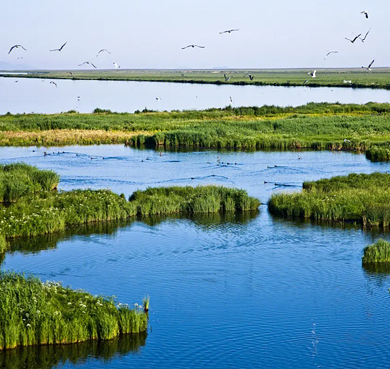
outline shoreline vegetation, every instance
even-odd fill
[[[369,264],[386,263],[390,265],[390,243],[382,239],[380,239],[375,243],[364,248],[364,255],[362,258],[362,264],[365,265]]]
[[[81,290],[76,291],[54,282],[42,282],[38,278],[10,272],[0,272],[0,350],[10,349],[20,346],[64,344],[76,343],[91,340],[107,340],[127,334],[136,334],[147,331],[148,317],[145,312],[130,308],[126,305],[118,303],[111,297],[94,296]]]
[[[390,160],[390,127],[388,123],[390,116],[390,104],[384,103],[350,104],[310,103],[299,107],[281,107],[271,106],[234,108],[230,106],[220,109],[209,109],[201,111],[184,111],[158,112],[145,110],[141,112],[129,113],[114,113],[108,110],[96,109],[92,114],[82,114],[72,111],[65,113],[47,115],[43,114],[6,114],[0,116],[0,146],[58,146],[79,144],[83,145],[119,143],[138,148],[146,147],[171,150],[180,148],[193,149],[264,150],[332,150],[365,152],[368,159],[375,161]]]
[[[0,77],[6,77],[50,79],[88,80],[109,81],[134,81],[203,84],[226,85],[282,86],[289,87],[305,86],[310,88],[323,87],[390,89],[390,68],[376,68],[368,73],[366,69],[358,68],[343,68],[335,69],[317,68],[317,78],[312,78],[307,74],[314,69],[234,69],[184,70],[139,70],[123,69],[109,70],[58,70],[54,71],[46,70],[26,71],[0,72]],[[247,75],[253,76],[252,81]]]
[[[390,225],[390,174],[384,173],[375,173],[371,174],[351,174],[347,176],[334,177],[330,179],[325,179],[313,182],[304,182],[303,189],[300,193],[286,193],[276,194],[272,196],[268,204],[269,210],[273,215],[285,218],[304,218],[319,221],[336,222],[341,223],[350,222],[360,224],[365,228],[376,228],[389,229]]]

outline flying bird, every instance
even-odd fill
[[[81,66],[85,64],[88,64],[94,67],[94,68],[98,68],[91,62],[87,61],[85,62],[84,62],[78,65],[79,66]]]
[[[311,75],[312,78],[316,78],[316,70],[312,71],[314,72],[308,72],[307,74]]]
[[[13,45],[10,49],[8,53],[9,55],[11,53],[14,48],[19,48],[20,46],[23,50],[28,51],[21,45]]]
[[[352,40],[348,38],[345,37],[345,39],[351,42],[352,43],[354,43],[359,37],[360,39],[361,34],[358,35],[354,38]]]
[[[324,60],[331,54],[335,54],[339,52],[337,51],[331,51],[327,52],[327,53],[324,58]]]
[[[368,71],[371,71],[372,70],[371,66],[372,66],[375,60],[372,60],[370,64],[369,63],[368,67],[365,68],[363,65],[362,68],[364,68]]]
[[[227,77],[225,73],[224,76],[225,82],[228,82],[231,78],[232,77]]]
[[[361,12],[362,15],[363,13],[368,20],[369,16],[368,12],[364,10],[364,11]]]
[[[195,45],[196,44],[192,44],[188,45],[184,47],[182,47],[182,49],[186,49],[190,47],[195,48],[195,47],[200,48],[205,48],[205,46]]]
[[[247,75],[251,81],[254,79],[254,76],[250,74],[246,74],[244,77],[244,79]]]
[[[370,32],[371,28],[365,35],[363,38],[361,38],[359,37],[362,42],[363,42],[367,39],[366,38]]]
[[[108,52],[106,53],[111,54],[111,52],[110,52],[106,49],[103,49],[99,50],[99,51],[96,56],[97,57],[98,57],[100,53],[104,52]]]
[[[54,81],[50,81],[50,84],[52,84],[56,86],[57,87],[58,87],[56,83]]]
[[[227,30],[220,32],[218,33],[220,34],[229,33],[230,34],[232,32],[239,31],[239,29],[229,29],[231,30]]]
[[[115,69],[119,69],[120,67],[115,61],[113,64],[115,68]]]
[[[66,41],[60,48],[56,49],[49,50],[52,52],[55,51],[60,51],[61,52],[64,47],[67,43]]]

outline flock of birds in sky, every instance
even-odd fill
[[[353,44],[358,40],[364,43],[371,30],[370,28],[365,34],[362,38],[362,32],[352,38],[345,37],[345,39]],[[189,44],[181,48],[183,50],[191,48],[193,49],[197,48],[202,50],[206,47],[202,45],[193,44]],[[15,49],[21,48],[25,51],[28,51],[25,47],[19,44],[17,44],[12,46],[9,50],[8,55]],[[95,64],[88,60],[77,65],[79,66],[88,65],[96,69],[98,68]],[[230,34],[239,31],[239,29],[230,29],[219,32],[219,34]],[[67,41],[58,48],[49,50],[51,52],[61,52],[67,44]],[[337,54],[339,51],[333,50],[327,52],[324,58],[324,60],[328,58],[331,54]],[[373,59],[367,67],[361,66],[368,71],[372,71],[372,66],[375,60]],[[112,54],[106,49],[102,49],[97,52],[96,58],[102,53]],[[313,79],[317,77],[317,70],[308,73],[311,77]],[[368,11],[364,10],[361,12],[367,20],[369,16]],[[243,77],[248,77],[252,82],[254,78],[252,74],[248,73]],[[224,77],[225,82],[227,82],[233,77],[227,76],[225,72]],[[115,62],[113,62],[114,68],[119,70],[120,66]],[[352,81],[348,81],[344,80],[344,83],[352,83]],[[57,87],[56,83],[52,81],[51,83]],[[181,73],[182,77],[184,76],[184,73]],[[307,79],[304,84],[308,83]],[[72,76],[72,72],[67,72],[70,73]]]

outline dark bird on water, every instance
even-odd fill
[[[361,68],[365,68],[367,71],[371,71],[373,69],[371,68],[375,60],[372,60],[370,64],[369,63],[368,67],[361,66],[363,67]]]
[[[13,49],[17,48],[21,48],[26,51],[28,51],[21,45],[13,45],[10,49],[8,53],[9,54],[11,53]]]
[[[218,33],[220,34],[229,33],[230,34],[232,32],[239,31],[239,29],[229,29],[231,30],[227,30],[220,32]]]
[[[371,28],[365,35],[363,38],[361,38],[359,39],[363,42],[365,42],[366,38],[370,32]]]
[[[94,68],[98,68],[91,62],[87,61],[85,62],[84,62],[78,65],[79,66],[81,66],[85,64],[88,64],[94,67]]]
[[[361,34],[358,34],[357,36],[352,39],[346,38],[346,37],[344,38],[352,43],[354,43],[359,37],[360,39]]]
[[[60,48],[56,49],[49,50],[52,52],[55,51],[60,51],[61,52],[64,47],[67,43],[66,41]]]
[[[106,49],[103,49],[99,50],[99,51],[96,56],[97,58],[100,54],[100,53],[104,52],[108,52],[106,53],[111,54],[111,52],[110,52]]]
[[[188,45],[184,47],[182,47],[182,49],[186,49],[191,47],[193,48],[197,47],[198,48],[205,48],[205,46],[195,45],[196,44],[192,44]]]

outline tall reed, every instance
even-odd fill
[[[380,238],[377,242],[371,245],[367,246],[364,250],[364,255],[362,258],[362,263],[364,264],[377,263],[390,263],[390,243]]]

